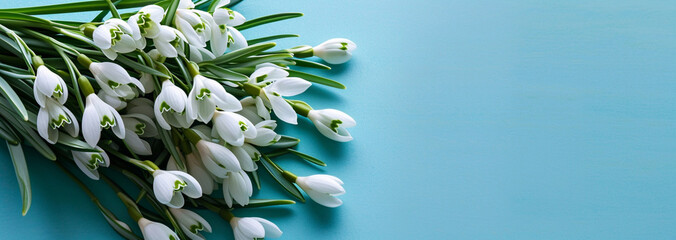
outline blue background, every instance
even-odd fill
[[[311,202],[294,206],[235,212],[242,216],[262,216],[276,223],[284,232],[284,239],[676,239],[676,110],[676,70],[676,3],[665,1],[542,1],[528,0],[500,1],[300,1],[246,0],[235,8],[250,19],[278,12],[305,12],[305,17],[242,32],[249,38],[272,34],[299,33],[302,38],[280,41],[280,47],[319,43],[331,37],[347,37],[359,45],[352,61],[329,72],[315,72],[339,80],[349,87],[343,91],[315,85],[299,99],[307,100],[316,108],[339,108],[355,117],[359,125],[351,130],[356,140],[346,144],[334,143],[319,136],[309,122],[301,119],[299,128],[283,126],[283,132],[303,139],[299,149],[327,161],[326,171],[289,157],[279,164],[301,175],[329,172],[344,179],[347,190],[342,208],[327,209]],[[34,201],[30,213],[22,218],[17,185],[10,160],[0,161],[0,220],[5,239],[117,239],[86,195],[49,162],[29,152]],[[229,225],[212,214],[203,212],[216,230],[208,238],[223,239],[231,235]],[[126,220],[120,205],[104,184],[91,183],[107,204]],[[266,185],[256,198],[287,196],[265,176]],[[92,15],[67,15],[58,17],[88,20]],[[31,0],[21,5],[38,5],[53,1]],[[0,7],[12,7],[19,1],[1,1]]]

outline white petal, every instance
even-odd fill
[[[297,124],[297,117],[296,113],[293,109],[282,97],[273,95],[274,94],[265,94],[269,99],[275,114],[279,119],[285,122],[292,124]]]
[[[311,86],[310,82],[300,78],[294,77],[290,77],[275,81],[270,87],[270,90],[276,92],[282,96],[294,96],[304,92]]]
[[[311,199],[316,202],[322,205],[327,207],[334,208],[339,206],[342,205],[342,200],[328,194],[316,192],[311,190],[306,190],[306,192]]]
[[[96,28],[93,33],[92,37],[94,42],[96,46],[102,49],[109,49],[111,46],[111,37],[110,32],[111,26],[109,25],[103,24]]]
[[[276,238],[281,237],[282,233],[282,231],[273,223],[265,219],[256,217],[250,217],[253,219],[258,221],[264,227],[265,231],[265,237],[268,238]]]
[[[187,196],[193,198],[198,198],[202,196],[202,191],[201,187],[199,183],[194,177],[189,174],[179,171],[169,171],[173,174],[177,176],[181,179],[186,182],[187,186],[181,191]]]
[[[95,106],[92,106],[91,100],[92,96],[97,96],[94,94],[90,94],[87,98],[87,103],[85,109],[83,113],[82,126],[82,134],[86,142],[92,147],[96,146],[100,138],[101,130],[101,126],[99,120],[99,116]]]

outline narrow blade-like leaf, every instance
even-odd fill
[[[340,89],[345,89],[346,87],[342,84],[333,80],[315,75],[295,70],[288,69],[287,72],[289,72],[289,76],[292,77],[297,77],[302,78],[308,81],[328,86]]]
[[[282,172],[276,167],[275,167],[273,162],[267,156],[263,155],[261,162],[264,167],[277,182],[289,193],[293,196],[297,198],[302,202],[306,201],[305,200],[302,194],[295,185],[282,176]]]
[[[22,198],[22,215],[26,215],[31,205],[32,197],[30,179],[23,150],[21,144],[17,144],[15,145],[8,142],[7,144],[14,166],[15,172],[19,185]]]
[[[247,29],[250,28],[261,25],[279,21],[294,18],[303,16],[303,14],[301,13],[279,13],[261,17],[247,21],[241,25],[235,27],[236,29],[241,30]]]

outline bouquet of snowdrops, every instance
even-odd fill
[[[276,46],[273,40],[298,36],[288,34],[248,39],[239,31],[276,21],[303,16],[299,13],[283,13],[246,20],[243,15],[228,8],[233,4],[228,0],[99,0],[26,8],[0,9],[0,138],[6,140],[15,168],[23,200],[23,215],[28,211],[31,201],[30,182],[22,145],[31,146],[65,172],[90,196],[112,228],[126,239],[142,239],[132,229],[137,226],[145,239],[204,239],[201,231],[211,232],[211,225],[189,208],[210,209],[231,224],[235,239],[254,239],[279,236],[283,233],[274,223],[262,218],[234,216],[239,209],[296,203],[291,200],[251,199],[255,187],[260,189],[259,170],[269,175],[294,198],[304,202],[302,191],[319,204],[329,207],[341,206],[342,201],[335,197],[345,192],[340,179],[330,175],[298,176],[276,164],[273,158],[290,153],[311,163],[324,166],[322,161],[293,149],[300,140],[276,133],[277,119],[289,124],[296,124],[298,115],[309,118],[321,134],[336,141],[345,142],[353,139],[346,129],[356,125],[356,121],[343,112],[332,109],[313,109],[308,103],[288,98],[302,93],[314,83],[339,88],[345,87],[336,81],[300,71],[294,67],[330,69],[327,65],[302,59],[316,56],[331,64],[340,64],[349,60],[356,45],[348,39],[332,39],[314,47],[306,45],[282,50],[269,50]],[[102,182],[99,186],[110,188],[124,204],[135,225],[122,222],[102,204],[80,179],[83,175]],[[47,20],[34,15],[89,11],[103,11],[90,22]],[[139,190],[138,196],[132,196],[111,179],[112,174],[131,179]],[[132,9],[136,11],[121,14],[117,9]],[[79,168],[81,173],[70,172]]]

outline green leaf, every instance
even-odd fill
[[[100,211],[103,215],[106,220],[109,224],[118,234],[126,239],[133,240],[141,240],[141,238],[136,235],[132,232],[127,229],[120,224],[115,216],[111,211],[106,208],[97,200],[95,202]]]
[[[277,148],[290,148],[297,145],[300,141],[300,139],[284,135],[282,135],[279,141],[271,145],[270,146],[270,147]]]
[[[0,119],[0,138],[4,139],[5,140],[10,144],[19,144],[21,141],[14,131],[7,125],[9,124],[4,121],[4,119]]]
[[[254,208],[272,206],[284,205],[295,204],[296,202],[292,200],[280,199],[250,199],[249,204],[245,206],[242,207],[245,208]]]
[[[13,40],[8,37],[4,35],[0,34],[0,47],[1,47],[7,50],[13,54],[19,56],[19,57],[23,57],[23,55],[17,44]]]
[[[22,215],[25,216],[31,205],[32,197],[30,179],[23,150],[20,144],[13,145],[8,142],[7,144],[13,163],[22,198]]]
[[[306,201],[305,200],[302,194],[295,185],[282,176],[282,172],[267,156],[263,155],[261,162],[264,167],[277,182],[289,193],[293,196],[297,198],[302,202]]]
[[[6,106],[10,104],[4,99],[0,99],[0,115],[11,124],[18,133],[18,135],[23,136],[24,140],[32,146],[46,158],[53,161],[56,160],[56,156],[47,143],[42,140],[42,139],[29,124],[29,122],[23,121],[17,118],[17,114],[13,113],[9,107]],[[34,122],[34,120],[30,122]],[[34,115],[31,116],[35,117]]]
[[[301,152],[297,151],[293,149],[288,149],[288,151],[294,154],[311,163],[321,166],[327,166],[324,162],[316,158]]]
[[[10,101],[10,102],[17,112],[20,114],[24,121],[28,120],[28,114],[26,109],[21,100],[21,99],[6,81],[4,78],[0,77],[0,94]]]
[[[281,39],[286,38],[299,37],[299,35],[293,34],[282,34],[278,35],[275,35],[253,39],[247,40],[248,45],[251,45],[263,42],[267,42],[273,40]]]
[[[116,61],[118,61],[124,65],[143,72],[149,73],[149,74],[164,78],[169,78],[171,77],[157,70],[132,60],[121,55],[118,55]]]
[[[169,152],[176,162],[178,168],[182,170],[186,169],[184,162],[182,160],[181,156],[178,152],[172,139],[171,134],[170,132],[162,128],[158,128],[159,135],[165,147]],[[155,125],[159,127],[159,125],[155,120]]]
[[[170,26],[172,25],[174,16],[177,9],[179,5],[180,1],[181,0],[172,0],[166,12],[165,17],[162,22],[164,26],[165,25]]]
[[[58,141],[57,139],[57,144],[61,145],[70,149],[73,150],[84,152],[99,152],[98,150],[94,149],[85,142],[78,139],[74,138],[67,134],[59,134]]]
[[[303,16],[303,14],[301,13],[278,13],[280,14],[275,14],[261,17],[247,21],[241,25],[235,27],[236,29],[241,31],[242,30],[250,28],[261,25],[279,21],[294,18]]]
[[[279,53],[277,54],[261,55],[249,57],[247,58],[239,58],[237,62],[239,62],[239,64],[235,64],[228,67],[230,67],[234,68],[243,67],[255,66],[259,64],[271,62],[276,62],[282,60],[288,61],[292,56],[292,54],[288,53]]]
[[[206,70],[210,72],[214,75],[219,77],[230,81],[241,82],[245,82],[249,80],[247,76],[240,73],[235,72],[231,70],[224,68],[212,64],[208,64],[203,66]]]
[[[0,19],[7,20],[14,20],[24,22],[29,22],[39,24],[47,25],[51,25],[51,21],[29,15],[14,11],[6,11],[6,9],[2,9],[4,10],[0,10]]]
[[[209,61],[205,61],[199,64],[201,66],[208,64],[212,64],[217,65],[227,63],[236,59],[243,58],[254,55],[269,49],[277,45],[271,42],[269,43],[263,43],[251,45],[245,48],[239,49],[225,54],[214,59]]]
[[[288,69],[287,72],[289,72],[289,77],[297,77],[302,78],[308,81],[328,86],[340,89],[345,89],[346,87],[342,84],[333,80],[315,75],[295,70]]]
[[[289,59],[295,62],[295,66],[304,67],[315,68],[320,69],[329,70],[332,68],[328,66],[320,63],[315,62],[302,59],[294,58],[293,59]]]
[[[105,1],[97,0],[86,1],[67,3],[63,3],[51,5],[29,7],[8,9],[2,9],[2,11],[32,15],[49,14],[62,13],[81,12],[103,10],[108,9],[108,5]],[[146,6],[144,5],[154,4],[158,0],[126,0],[117,5],[118,9],[132,8]]]

